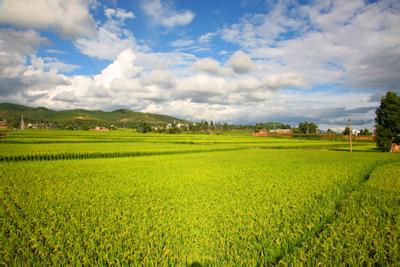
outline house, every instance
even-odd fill
[[[354,129],[352,129],[352,135],[359,135],[360,134],[360,130]]]
[[[186,128],[189,126],[187,124],[181,123],[177,123],[176,126],[178,128]]]
[[[0,120],[0,129],[7,129],[8,128],[8,124],[7,124],[6,120]]]
[[[266,129],[261,129],[261,130],[257,132],[253,132],[252,135],[253,136],[268,136],[269,134],[268,130]]]
[[[392,144],[391,148],[391,152],[394,152],[399,153],[400,151],[400,144]]]
[[[270,133],[272,133],[280,135],[288,135],[292,134],[292,130],[290,129],[273,129],[275,130],[271,130]]]
[[[109,131],[109,129],[105,127],[100,127],[98,126],[93,129],[95,131]]]

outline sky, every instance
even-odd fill
[[[144,112],[172,115],[183,119],[248,124],[275,120],[294,125],[305,120],[315,122],[323,129],[343,129],[350,117],[355,128],[373,128],[376,109],[382,96],[388,91],[400,92],[400,1],[327,0],[305,1],[225,0],[202,1],[198,0],[14,0],[0,0],[0,101],[35,106],[42,106],[58,110],[77,108],[111,110],[123,108]]]

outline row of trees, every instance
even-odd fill
[[[361,129],[358,135],[363,136],[370,136],[374,133],[370,132],[366,127],[365,129]],[[349,135],[350,133],[350,129],[349,127],[345,127],[345,130],[343,132],[344,135]]]

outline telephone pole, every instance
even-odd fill
[[[351,153],[352,151],[352,129],[351,120],[349,117],[348,121],[349,125],[349,149]]]
[[[23,115],[21,115],[20,129],[23,130],[25,129],[25,123],[23,117]]]

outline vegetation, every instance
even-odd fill
[[[337,203],[337,209],[331,221],[321,233],[305,242],[282,261],[291,265],[322,265],[329,261],[334,265],[342,265],[343,261],[350,265],[377,266],[399,265],[400,261],[400,231],[400,211],[399,207],[400,199],[400,163],[392,163],[376,167],[363,183],[354,191],[347,195]]]
[[[138,133],[133,130],[118,130],[109,132],[26,130],[11,133],[0,145],[0,205],[0,260],[2,265],[185,265],[198,264],[221,265],[274,265],[279,263],[297,265],[336,265],[364,263],[368,265],[396,265],[400,262],[398,250],[399,238],[399,157],[395,154],[371,153],[372,142],[355,143],[354,153],[342,152],[347,142],[252,137],[246,132],[221,135]]]
[[[319,126],[314,123],[310,122],[301,122],[295,130],[296,133],[306,134],[310,134],[317,133],[318,127]]]
[[[400,96],[393,92],[388,92],[383,98],[382,96],[380,107],[376,111],[376,115],[377,115],[375,120],[376,124],[376,139],[378,148],[382,151],[390,151],[392,143],[400,144]]]
[[[285,124],[278,122],[268,122],[264,123],[259,123],[255,125],[254,129],[257,131],[258,131],[262,129],[270,130],[277,129],[291,129],[291,126],[287,124]]]
[[[126,109],[119,109],[111,112],[107,112],[99,110],[88,110],[80,109],[60,111],[54,111],[43,107],[33,108],[15,104],[4,103],[0,105],[0,119],[5,119],[14,128],[19,128],[22,114],[24,117],[25,123],[31,123],[36,125],[40,128],[50,128],[69,129],[74,130],[78,129],[83,130],[87,130],[97,126],[102,127],[109,127],[112,125],[117,127],[134,128],[138,127],[142,123],[146,123],[152,125],[165,125],[176,121],[183,122],[183,120],[168,116],[162,115],[136,112]]]

